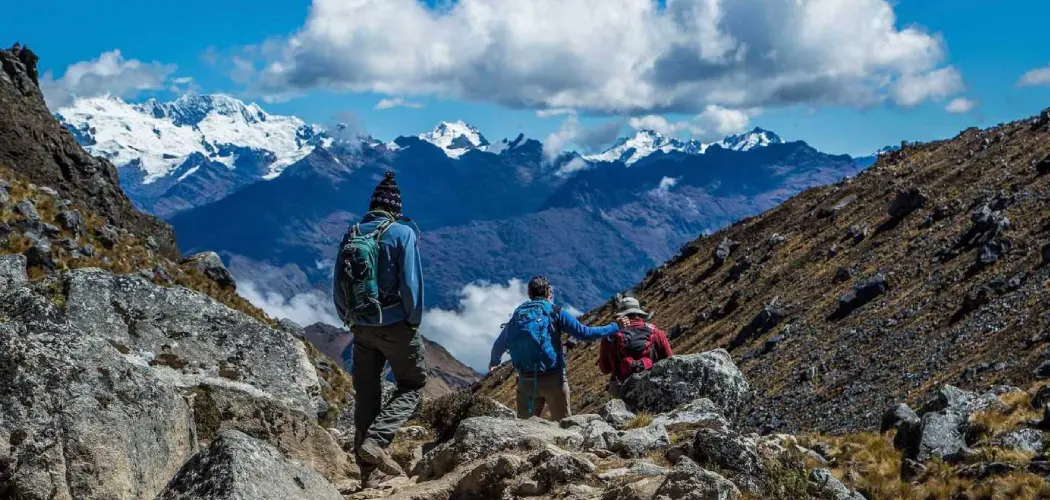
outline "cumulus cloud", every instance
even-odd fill
[[[460,0],[431,7],[417,0],[313,0],[307,21],[296,34],[259,53],[261,71],[255,85],[279,93],[317,88],[407,96],[427,94],[495,103],[511,107],[636,115],[668,112],[701,113],[709,103],[732,109],[777,106],[834,104],[868,106],[890,98],[911,103],[938,96],[947,71],[959,74],[947,64],[944,38],[915,26],[899,27],[892,0],[535,0],[523,3],[500,0]]]
[[[950,113],[957,114],[966,114],[973,110],[978,104],[978,102],[974,100],[960,97],[952,100],[948,103],[945,109]]]
[[[604,122],[596,126],[590,127],[583,126],[575,115],[570,115],[562,124],[558,131],[549,134],[543,142],[543,150],[545,158],[549,161],[555,158],[570,147],[577,147],[586,151],[596,150],[608,145],[618,137],[623,124],[616,120]]]
[[[683,121],[671,122],[662,116],[656,115],[647,115],[640,117],[634,117],[629,119],[628,124],[630,127],[638,130],[651,130],[664,135],[672,135],[684,130],[688,130],[690,126],[688,122]]]
[[[178,86],[192,83],[187,79],[169,80],[177,68],[175,64],[164,64],[157,62],[144,62],[134,59],[125,59],[119,49],[100,54],[97,59],[75,63],[67,67],[62,77],[56,79],[51,71],[45,72],[40,81],[40,85],[50,109],[57,109],[70,103],[77,97],[92,97],[106,94],[124,98],[130,98],[144,91],[166,89],[172,84]]]
[[[415,109],[423,108],[425,106],[421,103],[406,100],[403,98],[382,98],[374,107],[375,110],[383,110],[400,107]]]
[[[942,100],[953,94],[963,90],[964,86],[962,78],[958,71],[952,66],[924,73],[904,75],[896,81],[893,87],[892,94],[894,101],[901,106],[912,107],[928,100]]]
[[[319,322],[335,325],[342,325],[334,309],[334,305],[329,295],[319,291],[301,293],[287,299],[277,292],[271,291],[262,286],[250,281],[239,281],[237,285],[237,293],[242,297],[261,309],[269,315],[276,318],[287,318],[303,326]]]
[[[421,334],[445,347],[452,355],[469,366],[481,372],[486,372],[492,345],[501,330],[501,326],[509,319],[514,309],[527,299],[526,283],[514,278],[505,285],[479,282],[466,285],[460,292],[459,305],[455,310],[432,309],[425,312],[420,328]]]
[[[1045,67],[1033,69],[1025,73],[1018,82],[1018,86],[1024,87],[1029,86],[1050,86],[1050,65]]]
[[[565,177],[577,172],[591,168],[591,164],[579,156],[576,156],[558,168],[558,169],[554,174],[559,177]]]

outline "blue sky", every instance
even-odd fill
[[[713,136],[725,129],[758,126],[774,130],[787,139],[801,139],[828,152],[859,154],[905,140],[946,138],[969,126],[985,126],[1029,116],[1050,105],[1050,76],[1030,80],[1041,85],[1018,86],[1026,72],[1050,66],[1044,21],[1050,17],[1050,2],[1035,0],[992,2],[984,0],[901,0],[892,4],[896,31],[917,27],[925,47],[937,46],[940,56],[896,54],[919,43],[899,40],[900,50],[874,47],[885,33],[872,29],[870,47],[856,41],[867,36],[826,28],[827,47],[815,51],[810,45],[795,52],[797,69],[781,64],[774,70],[794,77],[827,64],[813,59],[838,57],[836,35],[879,62],[858,70],[861,74],[814,92],[815,97],[784,97],[783,88],[765,92],[780,79],[750,84],[750,77],[765,78],[765,66],[719,62],[743,82],[740,94],[722,99],[734,86],[702,81],[694,95],[673,96],[663,103],[659,90],[644,97],[632,94],[633,76],[614,71],[590,81],[573,66],[617,57],[621,52],[602,52],[585,38],[599,39],[610,31],[643,35],[654,14],[631,26],[578,26],[588,34],[558,32],[581,24],[573,19],[592,19],[573,6],[586,0],[554,2],[559,8],[543,10],[531,30],[551,30],[544,39],[517,34],[467,63],[441,63],[443,54],[430,53],[413,65],[388,66],[415,47],[431,48],[429,36],[465,54],[472,47],[459,45],[460,32],[477,16],[441,21],[440,14],[415,9],[408,0],[387,0],[367,7],[374,21],[386,21],[392,34],[374,33],[356,39],[365,24],[353,25],[363,14],[345,6],[369,0],[339,3],[335,0],[223,1],[184,0],[176,5],[160,2],[53,0],[49,2],[19,2],[6,6],[0,26],[8,41],[28,43],[41,57],[41,68],[59,79],[70,65],[119,49],[124,61],[156,62],[173,70],[163,79],[192,78],[192,87],[202,92],[227,92],[248,99],[277,98],[260,104],[271,113],[298,115],[311,122],[329,123],[338,115],[352,111],[368,133],[384,139],[429,130],[437,121],[461,119],[477,126],[491,140],[523,133],[541,139],[560,130],[583,148],[586,129],[611,121],[623,122],[622,134],[629,132],[628,118],[660,114],[679,136],[691,133]],[[949,67],[962,81],[945,83],[947,92],[923,92],[915,103],[880,86],[875,101],[867,100],[871,89],[913,71],[926,75]],[[764,10],[790,13],[786,0],[742,0],[725,17],[724,33],[744,42],[760,36],[750,46],[771,41],[731,19],[748,13],[758,17]],[[507,9],[492,12],[512,17],[480,26],[498,34],[530,19],[527,11]],[[697,26],[665,28],[708,49],[718,46]],[[579,114],[578,123],[564,115],[540,118],[535,111],[563,101]],[[231,77],[232,58],[252,59],[257,72],[247,77]],[[858,18],[877,11],[884,0],[854,0]],[[383,97],[403,99],[422,107],[373,109]],[[977,103],[968,113],[950,113],[944,108],[956,97]],[[126,95],[134,101],[152,95],[171,98],[171,91],[149,90]],[[372,54],[389,50],[390,59],[367,59],[356,50],[366,44]],[[292,50],[287,40],[301,31],[312,35]],[[274,63],[295,68],[288,74],[264,71]],[[719,105],[717,116],[700,118],[709,102]],[[548,88],[567,89],[562,101],[544,94]],[[776,47],[791,45],[792,30],[785,30]],[[269,41],[272,52],[245,49]],[[628,9],[639,0],[609,0]],[[373,11],[402,8],[386,17]],[[460,0],[484,5],[494,0]],[[683,88],[678,80],[667,89]],[[320,14],[308,21],[312,8]],[[846,56],[839,67],[850,66]]]

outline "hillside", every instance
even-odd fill
[[[969,129],[950,140],[908,145],[900,151],[880,156],[876,165],[852,179],[806,191],[774,209],[687,244],[677,257],[647,275],[635,290],[654,315],[654,322],[670,332],[676,353],[698,352],[718,347],[727,348],[757,391],[747,422],[765,431],[801,429],[838,432],[876,427],[881,411],[890,403],[921,400],[933,387],[948,383],[970,388],[1002,384],[1026,385],[1050,352],[1050,303],[1047,298],[1050,249],[1050,109],[1038,117],[983,130]],[[591,411],[607,399],[596,365],[597,345],[588,345],[570,351],[569,372],[576,412]],[[484,381],[484,393],[511,403],[513,379],[505,366]],[[608,303],[587,316],[593,322],[609,321],[612,307]]]

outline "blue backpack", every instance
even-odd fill
[[[546,300],[529,300],[516,309],[507,325],[507,344],[512,363],[519,373],[538,373],[548,371],[556,367],[558,359],[552,338],[556,319],[559,309]]]

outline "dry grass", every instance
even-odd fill
[[[1001,395],[999,399],[1006,409],[991,409],[976,413],[970,417],[971,426],[982,441],[993,439],[1021,427],[1028,421],[1037,420],[1042,417],[1042,412],[1031,407],[1032,396],[1027,392],[1017,392]]]
[[[637,414],[636,414],[635,418],[630,421],[626,424],[625,429],[635,429],[642,428],[646,427],[652,423],[654,416],[650,413],[646,411],[643,411]]]

